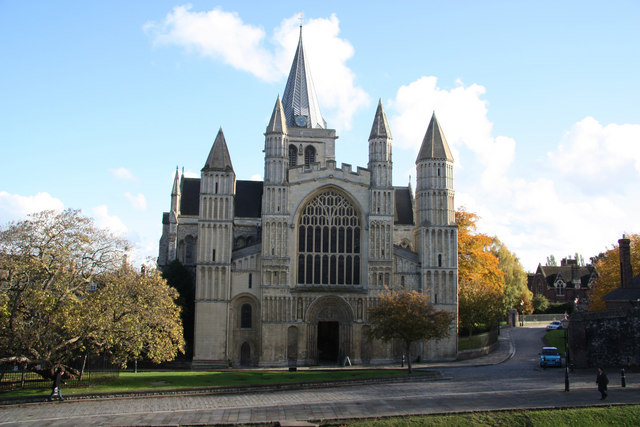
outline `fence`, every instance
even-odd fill
[[[521,315],[521,320],[525,322],[550,322],[556,320],[562,320],[565,318],[565,314],[533,314],[531,315]]]
[[[83,360],[81,359],[71,364],[70,366],[82,372],[82,378],[65,375],[64,381],[67,383],[65,387],[75,387],[109,381],[119,376],[119,370],[101,358],[95,358],[85,363],[85,369],[82,371]],[[51,379],[44,378],[35,372],[29,371],[18,365],[8,364],[4,364],[0,366],[0,391],[6,392],[18,388],[38,388],[49,387],[52,383]]]

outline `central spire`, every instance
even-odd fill
[[[314,128],[326,128],[326,123],[321,114],[314,87],[308,62],[305,57],[302,40],[302,26],[300,26],[300,32],[299,41],[296,52],[286,85],[282,100],[287,125],[291,127]]]

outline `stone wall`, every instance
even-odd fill
[[[578,312],[570,316],[569,334],[570,356],[576,367],[581,368],[602,366],[618,368],[632,366],[636,367],[640,365],[640,309],[636,308],[629,309],[606,310],[594,312]]]

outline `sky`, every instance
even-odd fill
[[[623,234],[640,231],[640,1],[366,1],[150,1],[66,1],[0,0],[0,171],[0,226],[44,209],[79,209],[101,226],[130,239],[137,263],[157,257],[162,214],[170,209],[170,194],[176,167],[198,178],[219,128],[223,130],[238,180],[262,180],[264,132],[278,95],[283,93],[302,22],[303,39],[323,117],[339,136],[336,145],[336,162],[367,167],[368,139],[378,100],[383,102],[393,138],[393,185],[415,187],[415,158],[434,110],[455,158],[455,205],[479,215],[478,231],[499,238],[531,273],[552,254],[559,259],[577,253],[587,259],[612,247]]]

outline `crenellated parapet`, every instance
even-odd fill
[[[366,168],[358,167],[354,173],[351,164],[342,163],[341,168],[336,168],[336,162],[329,159],[326,163],[326,167],[322,167],[320,163],[313,163],[310,168],[302,165],[294,168],[289,169],[289,184],[297,184],[310,181],[315,181],[323,179],[330,179],[341,180],[346,182],[355,183],[368,187],[370,183],[370,171]]]

